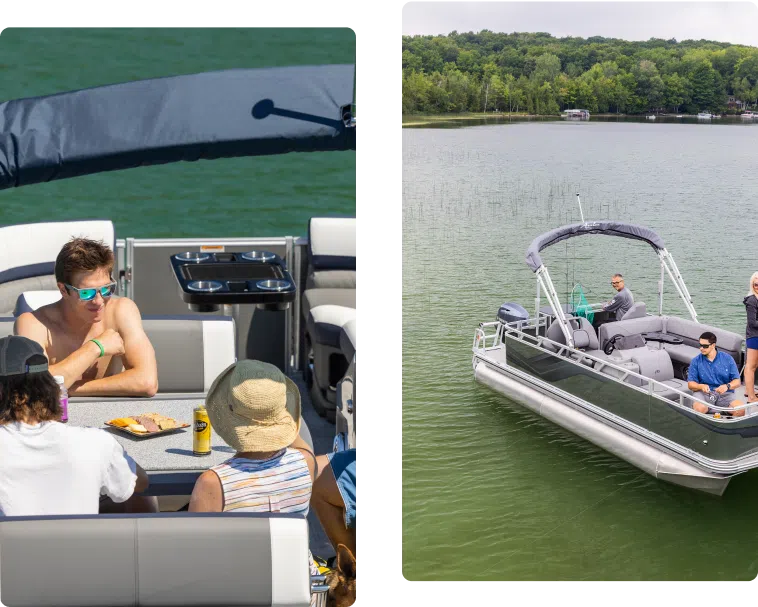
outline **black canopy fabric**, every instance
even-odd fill
[[[342,109],[353,102],[354,65],[324,65],[277,68],[229,70],[124,83],[41,97],[16,100],[0,104],[0,189],[106,171],[179,161],[301,152],[355,149],[355,128],[346,127]]]
[[[590,234],[601,234],[640,240],[647,242],[657,251],[665,248],[663,240],[654,232],[646,227],[612,221],[593,221],[580,224],[574,224],[560,227],[541,235],[534,239],[527,250],[526,263],[533,272],[537,271],[542,264],[542,260],[539,253],[546,248],[568,238]]]

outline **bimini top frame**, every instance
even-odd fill
[[[542,262],[540,252],[551,245],[572,237],[597,234],[640,240],[651,245],[659,258],[661,266],[661,279],[659,283],[659,315],[662,314],[663,290],[664,275],[668,274],[685,305],[693,321],[697,322],[697,314],[692,303],[692,299],[672,255],[666,249],[663,240],[651,229],[641,226],[619,222],[601,220],[563,226],[541,235],[534,239],[527,250],[526,263],[537,276],[538,284],[536,303],[536,314],[539,314],[540,291],[544,290],[551,308],[560,326],[569,347],[574,348],[572,334],[564,312],[546,266]]]

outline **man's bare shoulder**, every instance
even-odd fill
[[[14,324],[14,334],[30,338],[40,343],[45,346],[47,342],[47,334],[55,325],[55,312],[45,308],[50,308],[54,304],[50,304],[37,310],[21,314],[16,320]]]
[[[114,318],[127,320],[136,317],[140,317],[140,312],[135,302],[127,297],[122,297],[112,296],[110,304]]]

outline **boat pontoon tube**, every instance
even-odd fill
[[[732,477],[713,474],[677,458],[662,449],[631,436],[589,415],[561,402],[558,398],[547,395],[507,375],[504,371],[492,369],[481,361],[475,368],[475,379],[499,392],[517,401],[536,413],[613,454],[657,478],[676,484],[718,495],[722,495]]]

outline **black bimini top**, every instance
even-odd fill
[[[355,129],[345,116],[353,101],[354,65],[324,65],[260,69],[237,69],[139,81],[87,89],[48,96],[15,100],[0,104],[0,189],[113,170],[180,161],[302,152],[355,149]]]
[[[557,228],[539,236],[533,240],[527,251],[526,262],[530,269],[535,273],[542,265],[542,260],[539,253],[547,247],[569,238],[591,234],[600,234],[640,240],[648,243],[657,251],[665,248],[663,240],[654,232],[648,228],[641,226],[613,221],[592,221],[579,224],[573,224]]]

